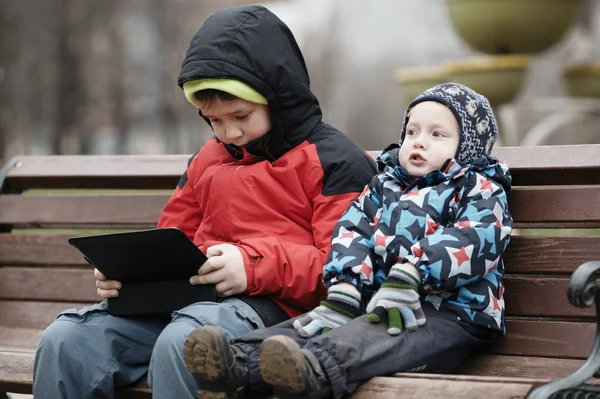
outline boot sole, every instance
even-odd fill
[[[199,389],[197,392],[197,398],[200,399],[241,399],[246,398],[241,393],[235,392],[217,392]]]
[[[184,345],[184,359],[187,369],[192,373],[205,380],[212,381],[222,379],[226,374],[228,341],[224,333],[219,329],[215,327],[203,327],[192,332],[187,338]],[[214,396],[214,398],[222,398],[227,396]],[[208,395],[207,398],[213,398]],[[210,392],[215,394],[218,392]]]
[[[305,361],[301,350],[294,340],[285,336],[274,336],[264,341],[260,348],[259,355],[259,365],[261,374],[264,380],[278,390],[280,390],[291,393],[303,393],[307,388],[305,381]]]

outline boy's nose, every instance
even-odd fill
[[[227,129],[226,134],[227,138],[231,140],[234,139],[241,137],[243,134],[242,130],[236,127],[232,127]]]

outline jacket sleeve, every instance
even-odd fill
[[[314,242],[303,245],[286,240],[284,236],[247,239],[241,241],[239,245],[245,258],[249,295],[270,295],[299,309],[308,310],[315,308],[326,295],[326,290],[323,284],[323,269],[331,248],[331,239],[336,223],[352,202],[359,196],[360,192],[376,173],[376,165],[357,145],[354,150],[342,151],[338,148],[332,148],[332,152],[319,156],[320,165],[313,174],[311,199],[313,211],[311,219],[311,226]]]
[[[158,228],[171,227],[176,227],[180,229],[192,240],[201,222],[203,215],[195,195],[193,185],[188,183],[188,181],[194,181],[193,177],[198,166],[198,152],[189,159],[187,168],[181,177],[174,192],[168,201],[161,214],[157,226]]]
[[[377,260],[375,254],[373,237],[374,227],[381,216],[382,208],[378,187],[380,179],[377,175],[350,206],[336,225],[334,229],[331,252],[324,269],[324,283],[327,288],[339,282],[347,282],[361,290],[363,285],[373,285],[373,270]]]
[[[456,219],[451,226],[441,226],[433,233],[420,240],[411,247],[410,254],[404,258],[402,262],[410,262],[421,271],[423,288],[437,292],[453,290],[482,279],[496,267],[509,242],[512,229],[512,218],[509,212],[506,193],[502,186],[477,173],[472,173],[469,177],[464,189],[459,193],[461,197],[456,212]]]
[[[311,223],[314,239],[314,244],[304,245],[287,241],[281,237],[266,237],[243,239],[238,245],[244,257],[248,283],[247,294],[252,295],[265,295],[272,296],[295,307],[305,310],[314,309],[326,295],[326,290],[322,283],[323,266],[330,250],[330,242],[333,229],[336,221],[358,193],[348,193],[332,196],[326,196],[319,194],[312,204],[314,210]]]

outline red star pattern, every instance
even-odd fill
[[[380,246],[387,247],[386,240],[391,236],[387,236],[380,234],[376,234],[375,237],[375,246]]]
[[[345,239],[349,238],[350,239],[354,238],[354,233],[350,231],[346,233],[345,233],[340,236],[339,235],[339,239]]]
[[[427,230],[426,234],[429,235],[434,233],[440,225],[440,223],[434,223],[433,221],[427,220]]]
[[[493,189],[492,182],[486,179],[480,179],[481,191],[486,190],[493,191]]]
[[[370,225],[373,227],[377,225],[380,219],[378,217],[374,217],[373,219],[373,223]]]
[[[469,256],[467,254],[464,245],[460,250],[454,253],[453,256],[456,258],[458,265],[459,268],[464,262],[469,260]]]
[[[414,255],[419,258],[422,258],[424,252],[425,251],[421,248],[416,247],[412,249]]]
[[[371,279],[372,269],[367,263],[363,261],[362,264],[362,268],[361,266],[360,272],[366,276],[369,280]]]
[[[494,310],[501,311],[501,308],[496,297],[492,296],[491,297],[493,304]]]

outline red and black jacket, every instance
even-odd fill
[[[333,229],[336,222],[376,172],[376,165],[357,144],[334,128],[322,122],[319,104],[309,87],[309,79],[303,57],[288,27],[272,13],[260,5],[225,9],[211,16],[192,40],[179,77],[180,86],[188,80],[223,77],[233,78],[245,82],[267,98],[273,126],[271,131],[242,150],[211,139],[192,158],[173,195],[164,209],[158,227],[175,226],[183,230],[202,250],[219,243],[230,243],[238,246],[244,258],[248,282],[247,296],[268,296],[292,317],[314,308],[327,292],[321,282],[324,263],[328,256]]]

